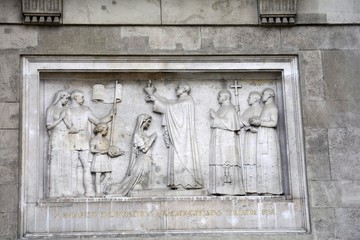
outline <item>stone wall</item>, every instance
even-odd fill
[[[90,18],[86,20],[79,15],[79,22],[73,21],[64,13],[64,25],[56,26],[30,26],[22,24],[21,5],[18,1],[7,0],[0,3],[0,137],[0,239],[15,239],[17,235],[19,208],[18,202],[21,148],[19,123],[21,119],[20,103],[21,99],[21,55],[156,55],[261,55],[274,54],[297,55],[299,59],[306,158],[312,232],[310,234],[253,236],[249,235],[203,236],[190,237],[194,239],[267,239],[286,240],[290,239],[307,240],[353,240],[360,239],[360,155],[358,149],[360,142],[360,106],[359,87],[360,38],[359,15],[360,3],[355,0],[337,1],[333,0],[299,1],[298,23],[326,23],[322,25],[299,25],[288,27],[266,27],[258,26],[257,20],[243,16],[246,25],[233,25],[234,15],[229,14],[214,16],[213,7],[208,7],[207,1],[199,1],[198,5],[192,6],[194,11],[202,12],[202,18],[187,11],[179,12],[175,9],[180,5],[186,5],[185,1],[142,1],[145,9],[148,4],[161,5],[161,11],[154,10],[150,17],[155,19],[136,22],[137,26],[130,26],[131,22],[124,19],[119,19],[119,26],[109,26],[87,25],[92,23],[101,24]],[[226,2],[229,9],[250,1],[212,1],[212,4]],[[90,3],[90,0],[81,0],[71,4]],[[174,236],[174,239],[187,239],[191,236]],[[153,239],[168,239],[170,236],[158,236]],[[224,23],[228,26],[213,26]],[[106,18],[100,18],[106,25]],[[64,5],[72,0],[64,0]],[[178,19],[188,19],[181,23]],[[333,23],[340,23],[343,25],[330,25]],[[208,22],[200,19],[213,19]]]

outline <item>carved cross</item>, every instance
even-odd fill
[[[238,93],[238,89],[242,88],[242,85],[238,85],[238,81],[236,79],[234,82],[234,85],[231,85],[230,88],[233,88],[235,91],[235,96],[238,96],[239,92]]]

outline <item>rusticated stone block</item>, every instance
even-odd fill
[[[1,49],[21,49],[29,47],[36,47],[38,43],[38,29],[34,28],[29,28],[22,26],[0,26],[0,35]]]
[[[149,42],[145,46],[152,50],[164,50],[181,51],[200,50],[201,42],[200,27],[123,27],[121,30],[121,35],[122,39],[127,45],[131,41],[138,41],[138,43],[145,44],[147,40]],[[138,46],[142,49],[146,51],[144,47]]]
[[[346,208],[338,208],[340,209],[336,209],[335,213],[336,219],[336,239],[356,240],[360,239],[360,209]]]
[[[306,154],[307,172],[308,180],[330,180],[330,166],[328,146],[328,134],[327,129],[305,128],[305,139],[306,143],[305,144]]]
[[[17,235],[17,213],[1,213],[0,211],[0,239],[16,239]]]
[[[337,198],[340,192],[337,186],[335,181],[309,181],[309,187],[310,203],[311,207],[333,207],[337,206]]]
[[[314,239],[321,240],[326,240],[335,239],[335,227],[336,223],[335,214],[335,210],[332,208],[312,208],[311,211],[312,220],[312,224],[314,235],[317,237]]]
[[[344,50],[340,51],[323,51],[324,72],[324,76],[326,91],[326,99],[333,100],[344,101],[349,100],[353,100],[360,101],[360,94],[359,96],[360,88],[359,80],[360,72],[359,64],[360,60],[360,50]]]
[[[336,129],[329,129],[328,133],[329,143],[330,160],[331,168],[331,173],[332,179],[337,180],[360,180],[360,176],[359,172],[360,166],[360,154],[359,150],[360,142],[360,128],[338,128]]]
[[[282,47],[286,49],[314,50],[325,49],[356,49],[360,48],[360,38],[358,37],[360,33],[360,27],[356,26],[335,26],[329,27],[309,26],[304,27],[282,28],[281,33],[282,43]]]
[[[19,100],[19,93],[20,71],[20,59],[19,55],[6,51],[0,51],[0,83],[1,81],[0,88],[0,102],[10,101],[14,102]],[[7,108],[11,109],[11,113],[15,113],[14,104],[7,104]],[[7,113],[2,111],[2,118],[0,118],[0,123],[4,117]],[[2,36],[0,33],[0,40]],[[14,120],[16,119],[11,119]],[[12,124],[14,127],[13,123]]]
[[[18,131],[14,130],[0,130],[0,166],[3,165],[15,165],[17,164],[18,156]]]
[[[299,53],[300,71],[300,75],[306,99],[311,100],[324,100],[325,95],[324,88],[324,82],[322,64],[322,59],[320,51],[304,51]]]
[[[252,50],[256,51],[261,50],[275,49],[280,48],[280,30],[272,28],[263,28],[241,27],[204,27],[201,29],[202,37],[202,41],[208,43],[206,44],[212,46],[217,50],[226,51],[243,50],[247,51]]]
[[[162,23],[165,24],[233,24],[258,24],[257,7],[256,1],[240,0],[230,0],[226,1],[210,0],[199,0],[195,1],[179,0],[162,0],[161,10],[162,8]]]
[[[17,103],[0,103],[0,111],[2,114],[1,113],[0,124],[0,128],[4,128],[9,129],[9,128],[16,129],[19,127],[19,104]]]
[[[146,24],[144,25],[153,24],[161,24],[161,17],[160,9],[161,11],[160,0],[104,0],[100,1],[96,0],[63,0],[64,7],[63,16],[63,24]]]
[[[16,212],[18,208],[18,185],[16,184],[0,184],[0,202],[1,204],[0,213],[3,213]]]

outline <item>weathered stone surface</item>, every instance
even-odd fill
[[[355,207],[359,208],[360,206],[360,182],[358,181],[339,181],[338,184],[341,193],[339,196],[339,205],[342,207]]]
[[[0,238],[3,239],[16,239],[17,231],[17,213],[0,213]]]
[[[0,184],[11,184],[17,183],[17,173],[18,171],[17,166],[11,165],[4,165],[6,166],[0,165],[0,176],[1,176],[0,180]]]
[[[262,27],[264,28],[240,27],[204,27],[201,29],[202,37],[202,44],[203,50],[206,49],[210,50],[231,51],[237,50],[250,51],[267,50],[280,48],[280,33],[279,29]]]
[[[305,146],[306,152],[307,174],[308,180],[330,180],[330,166],[328,146],[328,134],[327,129],[305,128],[305,142],[306,140]]]
[[[3,213],[16,212],[18,208],[18,185],[16,184],[0,184],[0,202],[1,204],[0,213]]]
[[[310,203],[311,207],[335,207],[337,204],[337,198],[339,194],[339,190],[336,185],[337,183],[334,181],[309,181],[309,187]]]
[[[340,208],[335,210],[336,224],[336,239],[352,240],[356,240],[360,239],[360,209],[346,208]]]
[[[105,0],[101,1],[93,0],[79,0],[75,1],[71,0],[63,0],[63,24],[147,24],[161,24],[160,13],[160,0],[139,0],[135,1],[129,0]]]
[[[6,0],[2,0],[1,2],[0,0],[0,22],[3,23],[20,23],[22,22],[21,7],[21,1]]]
[[[16,165],[18,161],[18,131],[12,130],[0,130],[0,166],[7,165]]]
[[[330,160],[331,168],[331,173],[332,179],[337,180],[360,180],[360,176],[359,172],[360,166],[360,154],[359,150],[360,142],[360,128],[339,128],[337,129],[329,129],[328,133],[329,143]]]
[[[360,60],[360,50],[344,50],[342,51],[324,51],[323,54],[324,72],[326,99],[333,100],[338,100],[342,101],[347,100],[360,100],[360,94],[359,96],[360,88],[359,80],[360,72],[359,64]]]
[[[360,12],[360,5],[359,1],[355,0],[343,0],[340,2],[336,0],[302,0],[298,2],[298,23],[359,23],[360,21],[359,10]],[[317,18],[313,17],[318,14]]]
[[[304,96],[309,100],[324,100],[325,95],[324,90],[324,83],[322,65],[321,51],[304,51],[299,53],[300,71],[300,76],[302,84],[304,91]]]
[[[332,208],[312,208],[311,210],[312,222],[312,228],[317,240],[326,240],[335,239],[335,221],[336,223],[335,214],[335,210]]]
[[[0,26],[0,35],[1,49],[19,49],[31,47],[36,47],[38,43],[38,32],[37,28],[30,28],[23,26],[15,26],[9,25],[7,26],[3,25],[5,26]]]
[[[226,1],[216,0],[199,0],[195,1],[179,0],[163,0],[161,5],[162,7],[162,23],[165,24],[233,24],[258,24],[257,7],[257,1],[241,0],[230,0]]]
[[[17,103],[0,103],[0,110],[1,114],[0,123],[0,128],[4,128],[8,129],[11,128],[15,129],[19,127],[19,104]]]
[[[138,52],[147,50],[146,48],[153,50],[173,50],[180,51],[199,50],[201,45],[200,31],[200,27],[123,27],[121,30],[121,37],[124,44],[125,49],[130,52],[134,50]]]
[[[18,54],[6,51],[0,51],[0,93],[1,91],[0,98],[0,102],[11,101],[19,101],[19,93],[20,71],[20,57]],[[11,112],[15,114],[15,109],[12,104],[6,106],[13,111]],[[12,119],[12,126],[13,124],[15,119]],[[1,33],[0,36],[1,39]],[[8,124],[10,123],[5,123]]]
[[[303,101],[304,107],[304,123],[305,127],[320,128],[329,128],[344,127],[348,127],[349,119],[348,115],[349,111],[347,106],[348,102],[342,101]]]
[[[360,27],[356,26],[334,26],[328,27],[310,26],[302,27],[282,28],[281,33],[282,47],[285,49],[315,50],[324,49],[355,49],[360,48],[360,38],[358,37],[360,33]]]

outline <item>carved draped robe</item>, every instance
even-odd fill
[[[265,127],[261,126],[258,130],[257,151],[257,192],[260,193],[281,194],[283,193],[281,173],[281,163],[280,148],[277,130],[276,131],[276,126],[272,127]],[[260,117],[263,126],[263,122],[271,123],[275,121],[277,125],[278,114],[278,110],[275,104],[271,103],[272,104],[265,104]]]
[[[195,127],[195,110],[193,98],[188,95],[184,96],[181,96],[178,100],[173,102],[163,99],[155,99],[153,111],[155,112],[164,113],[163,125],[167,130],[169,134],[170,146],[169,145],[168,168],[168,186],[175,188],[181,187],[187,189],[203,188],[203,182],[200,169]]]
[[[245,194],[242,176],[241,162],[241,158],[239,146],[239,136],[236,132],[240,130],[240,125],[237,113],[233,105],[222,105],[216,113],[216,117],[213,119],[210,148],[210,194],[231,195],[241,195]]]

